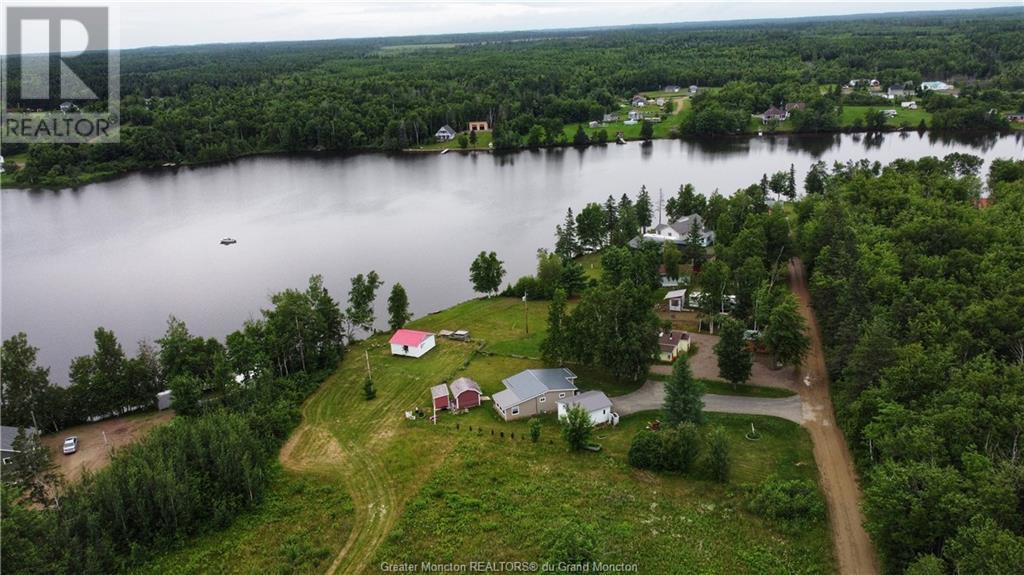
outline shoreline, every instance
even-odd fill
[[[399,150],[386,150],[371,148],[341,151],[321,150],[281,151],[260,151],[217,160],[190,162],[138,168],[115,172],[99,172],[73,185],[67,186],[38,185],[32,186],[4,183],[0,184],[0,191],[12,191],[33,192],[75,190],[93,184],[112,181],[135,174],[155,173],[183,168],[196,168],[230,164],[242,159],[275,156],[308,157],[349,157],[365,155],[410,156],[442,155],[442,150],[448,149],[450,153],[465,155],[482,152],[493,155],[507,155],[545,150],[563,150],[570,149],[585,150],[592,147],[604,147],[624,145],[611,141],[604,144],[589,144],[585,147],[571,144],[509,149],[473,148],[407,148]],[[965,131],[939,132],[932,130],[903,130],[895,128],[879,131],[856,131],[848,130],[829,132],[810,132],[780,131],[759,134],[746,132],[737,134],[719,134],[694,137],[656,137],[646,141],[638,138],[624,140],[626,144],[653,145],[654,141],[677,140],[690,143],[710,143],[783,137],[822,138],[847,135],[865,137],[883,136],[889,134],[927,134],[954,140],[958,138],[999,137],[1024,134],[1024,128],[1014,129],[1004,132],[982,131]]]

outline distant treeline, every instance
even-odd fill
[[[461,131],[472,120],[487,120],[494,127],[493,144],[498,150],[523,146],[534,126],[556,134],[559,127],[599,119],[634,92],[672,85],[722,86],[738,81],[749,101],[690,126],[691,133],[714,133],[777,99],[812,98],[818,85],[835,86],[855,78],[878,78],[883,84],[957,78],[991,89],[1016,90],[1024,87],[1024,36],[1018,11],[981,11],[952,14],[750,24],[713,27],[674,26],[528,34],[434,38],[258,44],[134,50],[122,53],[122,118],[125,126],[120,145],[4,145],[6,156],[28,152],[25,168],[8,178],[19,185],[66,186],[99,177],[162,164],[218,161],[259,152],[393,150],[431,142],[435,131],[446,123]],[[76,65],[81,76],[104,74],[105,68],[84,55]],[[11,106],[39,107],[39,101],[19,102],[17,80],[7,84]],[[945,126],[980,126],[971,119],[950,119]],[[11,78],[17,78],[18,59],[10,60]],[[44,106],[53,111],[61,102],[55,99]],[[814,122],[821,129],[829,118],[817,118]],[[387,49],[390,43],[405,49]]]

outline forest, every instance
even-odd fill
[[[256,153],[322,151],[398,150],[432,142],[435,131],[446,123],[462,131],[470,120],[487,120],[493,128],[493,145],[497,150],[527,146],[533,133],[559,134],[548,138],[550,145],[572,145],[561,129],[599,119],[637,91],[659,90],[663,85],[726,87],[694,101],[694,110],[678,135],[731,133],[768,105],[804,99],[809,104],[797,128],[804,131],[836,130],[835,111],[844,101],[830,92],[853,78],[877,78],[884,84],[939,79],[955,80],[970,89],[962,99],[927,103],[941,129],[1004,130],[1005,122],[987,122],[989,110],[1013,111],[1022,109],[1020,90],[1024,88],[1024,35],[1017,10],[980,10],[966,12],[895,15],[834,20],[806,19],[709,25],[665,25],[581,31],[226,45],[130,50],[121,53],[121,142],[108,145],[3,145],[2,154],[10,160],[4,183],[27,187],[71,186],[136,169],[220,161]],[[85,54],[75,71],[81,75],[106,74],[96,55]],[[55,110],[60,102],[21,101],[12,95],[8,107]],[[6,84],[10,95],[19,94],[17,80]],[[82,109],[105,106],[103,102],[82,102]],[[7,62],[15,77],[20,61]]]
[[[824,338],[836,412],[861,471],[868,527],[887,573],[1019,573],[1024,571],[1024,466],[1020,457],[1024,417],[1024,161],[993,160],[987,178],[988,206],[979,208],[981,158],[951,154],[944,159],[898,160],[888,165],[853,163],[815,170],[813,193],[796,205],[798,247],[809,268],[811,293]]]

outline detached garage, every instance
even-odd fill
[[[450,386],[454,402],[455,409],[468,409],[480,405],[482,393],[480,387],[474,380],[463,377],[452,382]]]
[[[422,356],[436,345],[435,335],[432,333],[406,329],[398,329],[389,341],[392,355],[408,356],[417,358]]]

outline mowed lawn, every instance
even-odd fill
[[[546,420],[539,444],[529,441],[526,423],[502,424],[475,414],[453,417],[432,429],[440,441],[457,444],[411,502],[371,564],[370,572],[381,572],[381,564],[430,562],[463,564],[475,560],[504,561],[545,561],[557,532],[584,523],[596,534],[596,560],[606,563],[636,563],[638,573],[674,574],[706,573],[745,574],[831,573],[834,569],[826,520],[821,520],[796,533],[779,533],[771,524],[746,511],[745,488],[769,476],[814,479],[816,474],[808,435],[797,425],[773,418],[710,414],[709,424],[726,428],[735,461],[731,485],[724,486],[708,481],[700,469],[692,477],[636,471],[626,463],[630,439],[656,414],[640,414],[624,419],[616,429],[599,428],[596,441],[605,448],[599,453],[569,453],[552,419]],[[763,438],[752,443],[743,437],[753,422]]]
[[[339,368],[303,406],[303,420],[280,452],[281,469],[261,506],[218,532],[195,538],[140,567],[138,573],[244,572],[293,573],[375,573],[382,560],[542,559],[550,532],[572,517],[593,522],[602,560],[641,560],[640,573],[830,573],[831,547],[824,523],[797,535],[779,532],[744,510],[745,487],[771,476],[816,477],[808,436],[801,428],[778,419],[711,415],[710,421],[725,426],[734,445],[734,480],[724,487],[702,478],[654,474],[632,470],[625,459],[631,438],[656,412],[625,419],[617,429],[599,429],[594,439],[605,448],[601,453],[572,454],[566,450],[553,414],[544,417],[541,443],[528,442],[528,422],[502,422],[489,403],[464,415],[443,412],[436,425],[426,418],[408,421],[403,413],[419,408],[430,414],[430,386],[465,375],[478,380],[487,395],[501,389],[501,380],[524,368],[544,365],[531,354],[537,352],[547,310],[543,302],[530,302],[528,313],[519,299],[495,298],[470,301],[413,322],[410,327],[421,329],[470,329],[475,341],[459,342],[439,338],[436,348],[420,359],[391,356],[385,333],[351,346]],[[575,368],[581,389],[601,388],[611,395],[632,391],[636,385],[616,382],[596,368]],[[362,387],[369,362],[377,398],[367,402]],[[753,420],[765,439],[753,444],[742,438]],[[505,355],[495,349],[527,352],[522,358]],[[526,336],[524,312],[530,314],[530,335]]]

